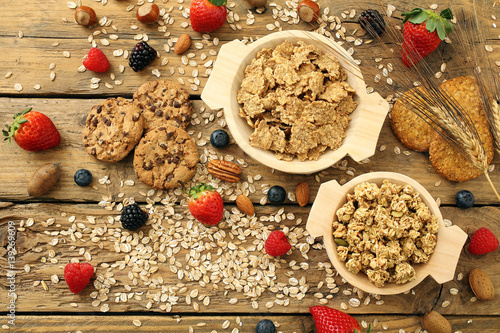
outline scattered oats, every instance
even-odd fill
[[[394,153],[399,155],[401,152],[400,148],[397,146],[395,146],[393,150],[394,150]]]
[[[133,319],[133,323],[136,327],[140,327],[142,324],[140,320],[136,319],[134,321]]]
[[[41,283],[44,290],[47,291],[48,290],[48,286],[46,284],[42,279],[41,282]]]
[[[447,301],[447,300],[443,302],[441,306],[444,308],[450,305],[450,301]]]
[[[437,187],[441,185],[442,181],[440,180],[438,181],[434,184],[436,187]]]
[[[491,164],[488,169],[488,172],[493,172],[495,169],[495,165],[493,164]]]
[[[11,329],[9,328],[11,327],[6,324],[3,324],[2,327],[2,329],[7,330]]]
[[[56,77],[56,73],[54,72],[50,72],[50,73],[49,77],[51,81],[54,81]]]
[[[71,1],[67,3],[68,8],[72,9],[76,9],[77,8],[77,4],[74,2]]]
[[[488,52],[492,52],[493,50],[492,46],[490,45],[485,45],[485,50]]]
[[[114,50],[113,52],[113,56],[118,57],[122,56],[124,52],[123,49],[117,49],[119,50]]]
[[[450,288],[450,289],[449,291],[451,295],[457,295],[459,291],[457,288]]]
[[[222,326],[223,329],[227,329],[230,325],[230,321],[226,320],[225,320],[222,325]]]
[[[8,72],[5,74],[5,78],[10,78],[11,77],[13,73],[12,72]]]
[[[430,9],[434,10],[438,8],[438,5],[436,4],[431,4],[430,7]]]
[[[457,276],[457,280],[460,281],[463,279],[463,274],[462,273],[458,273]]]
[[[56,64],[55,63],[51,63],[49,66],[49,70],[51,70],[55,68],[56,66]]]
[[[14,85],[14,88],[15,90],[20,92],[21,90],[22,92],[23,88],[21,84],[17,83]]]
[[[82,73],[86,71],[86,69],[84,65],[80,65],[82,66],[79,66],[78,71],[80,73]]]
[[[51,276],[51,280],[53,284],[57,284],[59,281],[59,276],[58,278],[57,274],[55,274]]]
[[[440,78],[441,78],[443,73],[439,71],[440,72],[435,73],[435,78],[439,79]]]
[[[63,54],[64,57],[69,58],[71,57],[71,55],[69,51],[64,51]]]
[[[470,300],[471,304],[472,303],[477,301],[477,298],[475,297],[471,297]]]
[[[438,207],[441,205],[441,199],[439,197],[436,199],[436,203]]]
[[[386,150],[387,146],[385,145],[381,145],[379,149],[380,152],[382,152]]]

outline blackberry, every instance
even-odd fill
[[[145,225],[145,224],[149,217],[147,213],[143,210],[135,203],[124,207],[121,216],[121,221],[123,228],[128,229],[126,230],[134,231]]]
[[[386,25],[384,20],[380,13],[376,10],[372,9],[368,9],[360,14],[358,21],[363,28],[374,37],[377,35],[381,35],[385,30]]]
[[[139,71],[143,69],[147,66],[156,58],[157,54],[156,50],[147,44],[147,43],[143,41],[136,44],[130,55],[129,61],[129,65],[135,72]]]

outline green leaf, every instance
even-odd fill
[[[18,123],[18,124],[22,124],[28,122],[28,120],[24,118],[23,118],[19,120]]]
[[[445,9],[440,12],[440,16],[446,19],[450,19],[450,21],[454,17],[450,8],[447,8]]]
[[[222,6],[226,5],[227,1],[228,0],[209,0],[213,5],[218,6]]]
[[[403,24],[406,23],[407,20],[413,16],[414,16],[422,12],[424,10],[420,8],[415,8],[410,12],[405,12],[400,15],[405,16],[404,21],[403,19]]]
[[[434,19],[430,18],[426,23],[426,28],[429,32],[433,32],[436,29],[437,25],[437,21]]]
[[[452,31],[453,33],[454,27],[452,23],[448,21],[444,21],[445,32],[447,35],[451,33]]]
[[[425,11],[423,11],[413,16],[409,19],[410,22],[416,24],[420,24],[426,21],[429,16]]]
[[[446,34],[444,25],[442,21],[439,21],[437,25],[437,31],[438,37],[442,40],[444,40],[446,38]]]

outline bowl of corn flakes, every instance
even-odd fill
[[[243,151],[264,165],[284,172],[296,174],[308,174],[329,168],[347,155],[359,162],[370,157],[375,153],[378,137],[389,108],[388,103],[377,93],[368,94],[360,70],[352,56],[337,43],[317,33],[291,30],[271,34],[251,43],[236,40],[222,46],[210,77],[201,95],[203,101],[212,109],[223,108],[226,122],[234,140]]]
[[[403,293],[413,288],[428,276],[441,284],[453,279],[456,267],[463,246],[468,235],[457,226],[445,226],[439,207],[424,187],[411,178],[398,173],[388,172],[374,172],[359,176],[341,186],[334,180],[321,185],[310,212],[306,228],[313,237],[322,237],[325,249],[334,267],[347,282],[363,291],[382,295]]]

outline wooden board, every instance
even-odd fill
[[[3,171],[0,175],[0,183],[5,185],[0,188],[0,199],[5,200],[25,200],[100,201],[103,196],[116,195],[121,192],[125,192],[125,197],[133,196],[139,201],[146,201],[140,192],[145,193],[150,189],[141,183],[135,175],[132,164],[133,156],[129,156],[118,163],[107,163],[98,161],[86,153],[81,142],[81,133],[85,119],[92,106],[100,102],[100,99],[22,99],[0,98],[0,123],[10,122],[13,114],[21,111],[30,106],[52,118],[62,135],[62,144],[54,149],[41,152],[26,152],[13,143],[10,147],[5,143],[0,144],[0,154],[3,158]],[[257,204],[263,195],[262,184],[281,185],[289,192],[293,192],[297,183],[304,181],[311,186],[310,204],[314,199],[320,184],[317,180],[324,182],[334,179],[338,181],[348,181],[354,177],[347,174],[350,169],[356,175],[374,171],[396,171],[413,178],[426,188],[434,198],[440,198],[442,204],[449,205],[455,202],[454,196],[457,191],[467,189],[474,193],[477,204],[496,204],[497,200],[483,175],[474,180],[463,183],[454,183],[446,180],[437,174],[429,162],[427,154],[408,151],[409,155],[393,153],[397,146],[403,152],[407,151],[395,137],[387,121],[382,128],[375,155],[368,164],[358,164],[347,158],[344,167],[327,169],[320,177],[316,175],[292,175],[279,172],[263,166],[244,154],[234,143],[222,150],[212,149],[210,143],[198,149],[201,154],[206,147],[210,149],[219,156],[232,155],[237,159],[244,159],[249,166],[244,169],[242,179],[246,180],[248,176],[262,175],[261,180],[254,182],[257,191],[249,197]],[[27,196],[27,183],[33,172],[41,165],[50,162],[54,163],[61,162],[62,175],[56,187],[41,198],[31,198]],[[218,113],[207,109],[202,113],[203,104],[199,101],[194,101],[194,108],[203,125],[192,126],[187,129],[194,131],[194,137],[198,139],[198,135],[207,142],[212,131],[220,128],[219,121],[207,122],[202,117],[203,113]],[[77,187],[73,180],[74,173],[81,168],[86,168],[92,172],[95,179],[94,183],[99,189]],[[497,154],[492,162],[497,166],[491,174],[492,181],[496,184],[500,183],[500,158]],[[136,185],[120,187],[120,180],[134,180]],[[109,177],[111,183],[103,186],[97,181],[105,176]],[[379,151],[382,146],[388,147],[383,151]]]
[[[22,219],[25,226],[28,218],[34,218],[34,224],[17,232],[16,281],[17,305],[18,311],[83,312],[99,311],[104,303],[109,304],[109,312],[144,311],[148,300],[146,295],[157,293],[159,289],[149,288],[141,282],[134,287],[128,276],[130,268],[125,266],[121,268],[111,266],[126,259],[128,252],[116,253],[113,239],[90,240],[90,235],[95,228],[114,230],[120,223],[108,224],[107,216],[116,216],[117,212],[110,212],[95,205],[85,204],[56,204],[35,203],[31,204],[17,204],[12,207],[0,210],[0,243],[6,245],[8,222],[13,220],[18,228]],[[337,308],[343,303],[348,304],[351,298],[360,296],[347,286],[342,284],[339,276],[333,277],[340,289],[336,294],[326,287],[326,274],[324,270],[318,270],[320,263],[329,263],[326,251],[311,248],[306,260],[296,248],[291,255],[283,256],[280,269],[275,272],[276,282],[281,282],[290,287],[288,277],[303,278],[310,287],[301,301],[289,296],[289,305],[266,308],[266,303],[276,301],[276,293],[269,290],[263,292],[258,300],[259,308],[252,311],[252,299],[227,287],[224,283],[210,284],[203,288],[197,281],[179,280],[178,276],[170,271],[168,259],[166,263],[158,262],[158,272],[153,276],[162,277],[166,286],[174,286],[182,282],[188,290],[179,294],[179,304],[173,306],[172,312],[193,312],[193,304],[187,304],[185,298],[194,289],[198,289],[199,295],[208,295],[211,300],[210,306],[204,306],[200,300],[200,313],[249,313],[306,313],[309,306],[320,304],[315,294],[332,295],[327,305]],[[473,295],[467,281],[468,272],[474,268],[480,268],[487,272],[495,284],[496,292],[500,293],[500,266],[495,264],[500,258],[498,251],[484,256],[473,256],[465,249],[460,256],[455,279],[441,286],[429,277],[409,293],[382,297],[383,304],[376,304],[377,299],[364,293],[359,299],[363,302],[370,298],[369,304],[358,307],[348,306],[349,313],[388,313],[401,314],[424,313],[435,305],[441,313],[463,315],[498,315],[500,298],[487,302],[469,302]],[[90,286],[77,296],[69,292],[63,278],[63,266],[73,258],[87,262],[82,250],[91,254],[90,262],[97,268],[97,274],[112,273],[117,282],[108,293],[109,299],[96,306],[90,304],[95,300],[89,296],[96,289]],[[489,227],[494,233],[500,232],[498,221],[500,208],[484,207],[464,211],[454,208],[443,208],[443,215],[470,234],[479,226]],[[298,218],[303,220],[296,228],[304,228],[309,209],[294,206],[285,208],[285,213],[293,213],[296,219],[283,221],[279,225],[271,222],[262,222],[271,228],[293,227]],[[277,207],[257,207],[255,215],[259,218],[276,213]],[[180,252],[174,255],[175,261],[185,266],[185,258],[192,250],[180,247]],[[137,295],[126,301],[114,302],[122,293],[129,294],[124,285],[133,286],[132,294]],[[0,270],[8,270],[5,247],[0,247]],[[292,270],[288,264],[292,260],[309,264],[309,269]],[[257,236],[249,236],[237,246],[247,247],[260,242]],[[71,240],[70,236],[60,234],[73,229],[83,234],[81,240]],[[8,283],[4,278],[0,282],[5,287],[0,290],[0,299],[7,299]],[[234,225],[219,225],[224,230],[244,231],[245,227]],[[162,224],[167,235],[173,227],[165,218]],[[158,308],[161,303],[154,303],[149,311],[165,312]],[[216,254],[218,247],[212,251],[212,261],[216,262],[220,257]],[[187,218],[178,221],[182,229],[187,226]],[[250,251],[249,255],[263,256],[263,251]],[[57,283],[51,282],[51,277],[54,273],[61,280]],[[87,216],[95,216],[96,224],[88,222]],[[34,285],[35,281],[42,281],[46,283],[48,291],[40,284]],[[453,296],[450,292],[450,288],[458,288],[458,294]],[[142,231],[147,234],[153,231],[149,226]],[[55,219],[51,225],[43,226],[51,218]],[[224,247],[225,257],[233,253]],[[229,304],[231,298],[237,298],[237,304]],[[441,307],[444,301],[451,302],[449,306]],[[239,239],[225,239],[237,244]],[[25,272],[25,264],[30,266],[30,272]],[[104,233],[108,238],[115,233]],[[463,277],[460,281],[457,277],[460,272]],[[317,288],[322,280],[325,286]],[[58,239],[57,245],[53,245],[54,239]],[[70,303],[76,303],[78,307],[72,307]],[[229,205],[226,209],[231,210],[233,206]],[[153,241],[145,244],[153,246]]]
[[[277,332],[296,333],[308,333],[315,332],[312,316],[308,315],[269,316],[261,315],[250,316],[245,314],[237,316],[226,315],[204,316],[192,316],[183,314],[175,316],[129,314],[131,315],[119,315],[101,316],[91,315],[83,316],[79,315],[63,316],[49,315],[42,318],[38,316],[16,316],[16,327],[12,329],[26,332],[83,332],[165,332],[174,333],[187,332],[192,328],[194,333],[208,332],[209,328],[221,332],[230,332],[236,328],[242,333],[255,333],[255,327],[260,320],[269,319],[278,324]],[[418,332],[421,328],[419,316],[369,315],[355,315],[354,317],[360,322],[372,323],[373,327],[372,332],[398,333],[403,332]],[[497,332],[498,318],[491,316],[466,316],[445,316],[451,324],[454,332],[473,333],[477,332],[488,333]],[[229,321],[229,326],[226,330],[221,327],[225,321]],[[133,320],[140,320],[140,328],[134,325]]]

